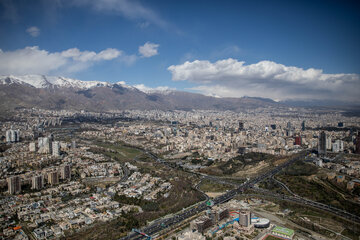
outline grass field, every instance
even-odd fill
[[[130,161],[139,156],[143,154],[141,150],[134,148],[125,146],[120,143],[112,143],[96,142],[96,147],[91,147],[90,150],[94,153],[102,154],[115,160],[119,162],[125,162]]]
[[[119,143],[113,143],[115,144],[109,143],[105,143],[99,142],[95,144],[101,147],[113,150],[119,153],[125,157],[131,159],[137,156],[142,153],[141,150],[139,150],[135,148],[125,146]]]

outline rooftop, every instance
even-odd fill
[[[272,231],[273,232],[280,234],[282,234],[290,237],[294,234],[294,230],[278,226],[277,226],[273,228]]]

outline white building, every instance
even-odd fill
[[[19,142],[20,138],[20,132],[19,130],[15,130],[9,129],[11,130],[7,130],[6,133],[6,142]]]
[[[54,141],[52,144],[52,155],[57,157],[60,156],[60,143],[58,141]]]
[[[29,151],[32,152],[36,152],[36,143],[34,142],[30,142],[29,145]]]

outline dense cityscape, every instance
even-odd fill
[[[357,225],[350,229],[341,221],[344,225],[341,231],[330,228],[324,219],[318,224],[311,216],[269,198],[273,194],[298,197],[328,205],[350,215],[350,221],[359,221],[359,211],[351,208],[360,205],[360,154],[359,117],[346,117],[336,111],[321,113],[299,108],[283,108],[274,114],[271,108],[261,108],[241,113],[197,110],[187,111],[132,110],[109,113],[43,110],[35,109],[21,110],[8,121],[1,122],[1,201],[2,237],[18,239],[89,238],[89,233],[100,232],[102,224],[123,224],[110,233],[109,238],[136,238],[144,234],[149,237],[176,239],[204,239],[216,237],[226,239],[261,239],[267,236],[278,236],[289,239],[297,239],[322,236],[326,238],[355,236],[358,232]],[[315,194],[302,196],[303,192],[294,180],[295,176],[305,178],[309,188],[322,184],[324,189],[336,193],[333,197],[320,198]],[[299,154],[303,157],[274,175],[268,176],[245,187],[241,187],[252,179],[288,161]],[[218,201],[220,195],[239,187],[243,189],[241,194],[233,196],[226,201]],[[204,210],[180,217],[180,221],[170,223],[171,217],[189,209],[202,209],[206,202]],[[140,229],[150,225],[159,220],[162,227],[151,235]],[[189,196],[185,202],[180,198],[184,194]],[[344,198],[339,202],[337,194]],[[172,207],[167,206],[171,202]]]

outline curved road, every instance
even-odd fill
[[[270,177],[272,177],[283,169],[297,161],[306,155],[306,152],[302,152],[286,162],[278,166],[270,171],[237,186],[237,188],[229,191],[224,194],[213,199],[214,205],[217,205],[228,201],[233,198],[238,194],[243,194],[244,191],[254,187],[254,185]],[[258,189],[253,188],[261,194],[257,196],[268,196],[283,200],[294,202],[300,204],[306,205],[333,213],[346,219],[360,223],[360,217],[342,210],[320,203],[299,197],[300,196],[290,196],[273,193],[266,190]],[[202,203],[186,210],[169,218],[157,221],[152,224],[141,229],[141,231],[151,236],[170,226],[177,224],[207,209],[206,203],[202,201]],[[136,233],[131,233],[128,235],[120,240],[142,239],[145,237],[140,236]],[[165,161],[146,151],[150,155],[158,162],[165,164],[167,166],[171,167],[170,164]],[[208,179],[216,179],[216,177],[212,177]],[[208,178],[205,175],[204,178]]]

